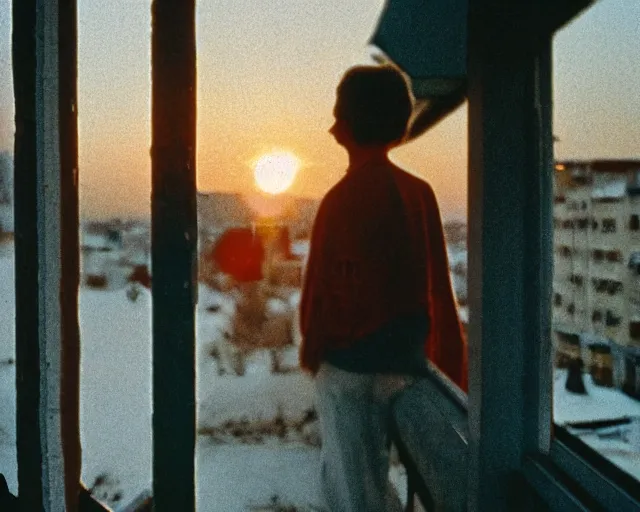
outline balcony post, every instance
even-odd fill
[[[77,510],[80,487],[81,456],[79,426],[79,374],[80,346],[77,308],[79,269],[78,239],[77,134],[77,69],[76,0],[16,0],[13,4],[13,69],[16,111],[15,164],[15,250],[17,437],[19,498],[21,510]]]
[[[509,511],[528,501],[520,469],[526,453],[548,450],[551,422],[550,308],[552,255],[552,209],[551,74],[551,32],[537,2],[512,2],[505,0],[471,0],[469,18],[469,293],[470,315],[469,339],[470,363],[469,388],[469,479],[470,511]]]
[[[158,511],[195,511],[194,455],[195,447],[195,313],[197,286],[197,226],[196,203],[196,77],[195,0],[154,0],[152,7],[152,233],[152,288],[153,306],[152,321],[153,343],[153,483],[154,509]]]

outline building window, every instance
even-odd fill
[[[640,252],[633,252],[630,257],[629,259],[628,268],[633,271],[635,271],[639,276],[640,274]]]
[[[592,227],[592,231],[593,229],[594,231],[598,229],[599,225],[596,219],[592,219],[592,224],[591,222]]]
[[[562,295],[558,293],[555,293],[554,296],[554,305],[557,306],[561,306],[562,304]]]
[[[602,322],[602,312],[598,310],[594,310],[592,314],[592,322],[594,323],[598,323]]]
[[[605,233],[615,233],[616,231],[616,220],[611,218],[606,218],[608,219],[603,219],[602,224],[602,232]]]
[[[586,218],[580,218],[582,219],[578,219],[577,224],[578,229],[587,229],[589,224],[589,220]]]
[[[623,286],[621,282],[615,281],[606,281],[607,288],[607,292],[609,295],[613,295],[622,291]]]
[[[573,221],[569,219],[563,221],[562,227],[566,229],[573,229],[574,225]]]
[[[577,274],[573,274],[569,277],[569,281],[573,284],[577,286],[582,286],[583,284],[583,276]]]
[[[637,231],[640,230],[640,215],[635,214],[630,216],[629,229],[633,231]]]
[[[596,292],[600,293],[604,293],[607,291],[608,287],[608,281],[605,279],[593,279],[592,282],[594,288]]]
[[[572,303],[567,306],[567,313],[571,315],[573,315],[575,312],[575,305]]]
[[[617,327],[620,325],[621,321],[621,317],[618,316],[613,313],[609,310],[606,313],[605,323],[607,327]]]
[[[589,185],[592,181],[591,177],[587,175],[585,171],[581,170],[576,170],[572,177],[572,182],[576,185]]]
[[[629,335],[631,339],[635,340],[640,341],[640,320],[636,320],[634,321],[630,321],[629,328]]]
[[[572,249],[567,246],[560,246],[559,251],[560,251],[560,255],[564,257],[570,257],[572,253]]]
[[[604,251],[602,250],[597,249],[592,251],[592,257],[594,261],[595,262],[602,262],[604,258]]]
[[[619,251],[608,251],[606,254],[606,259],[609,263],[610,262],[618,263],[622,261],[622,253]]]

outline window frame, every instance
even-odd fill
[[[602,221],[602,227],[601,231],[603,234],[607,234],[616,233],[617,231],[617,219],[609,217],[607,218],[603,218]]]
[[[532,137],[515,150],[525,152],[529,167],[522,178],[509,186],[487,175],[485,168],[499,172],[491,158],[499,149],[486,144],[482,123],[492,124],[482,113],[474,108],[474,98],[488,104],[482,88],[494,86],[488,72],[474,83],[473,58],[486,58],[487,45],[483,45],[482,32],[491,30],[492,21],[482,17],[481,8],[487,4],[479,0],[471,3],[470,15],[469,140],[469,211],[475,214],[469,218],[469,254],[470,364],[468,413],[470,426],[470,509],[506,510],[502,498],[509,493],[498,484],[500,477],[481,468],[488,463],[483,446],[505,441],[490,427],[501,412],[495,411],[502,400],[499,387],[493,388],[495,380],[500,380],[504,386],[522,387],[524,394],[514,393],[513,405],[521,408],[523,425],[509,428],[516,441],[509,447],[522,453],[519,469],[534,492],[545,499],[550,510],[588,510],[599,507],[614,509],[640,509],[640,497],[630,494],[624,486],[636,481],[592,449],[578,450],[562,436],[553,435],[561,428],[552,423],[551,405],[553,392],[551,359],[552,265],[553,204],[555,200],[552,187],[551,98],[552,73],[551,69],[553,30],[543,35],[538,29],[537,53],[533,58],[533,81],[531,94],[537,119],[512,118],[512,112],[499,112],[514,122],[530,123],[525,129]],[[524,280],[534,283],[533,303],[538,303],[536,315],[518,318],[514,327],[532,335],[514,353],[528,359],[530,371],[523,367],[497,379],[489,370],[498,370],[506,355],[513,352],[509,344],[498,345],[482,332],[482,322],[497,321],[506,311],[501,308],[492,313],[482,296],[486,266],[500,267],[505,261],[493,244],[498,243],[500,221],[490,214],[486,221],[484,205],[499,197],[501,191],[513,196],[526,181],[534,186],[533,214],[524,212],[524,224],[512,223],[511,234],[535,249],[539,265],[537,275],[525,274]],[[567,1],[573,10],[568,20],[592,4],[588,1]],[[510,252],[510,258],[526,258],[518,248]],[[507,265],[506,278],[515,277],[518,273],[509,271]],[[484,357],[495,358],[483,368]],[[495,457],[505,456],[498,447]],[[492,389],[499,392],[492,399],[490,393]],[[483,397],[490,406],[483,408]],[[500,175],[508,182],[511,177]]]
[[[639,488],[638,481],[587,445],[561,427],[555,426],[555,438],[552,443],[549,457],[550,461],[566,474],[586,492],[595,505],[611,510],[638,510],[640,506],[640,492],[633,492],[633,486]]]
[[[77,509],[81,494],[79,410],[80,346],[77,297],[79,276],[77,153],[77,12],[75,0],[54,0],[46,1],[13,2],[12,23],[13,35],[12,42],[16,132],[14,142],[15,252],[16,440],[20,507],[26,509]]]
[[[80,343],[78,318],[79,250],[77,90],[77,0],[15,0],[12,11],[12,41],[14,89],[16,109],[15,162],[16,416],[19,504],[26,510],[102,509],[81,485],[79,414]],[[153,4],[152,57],[152,254],[154,270],[153,286],[153,462],[154,510],[195,510],[194,458],[195,438],[195,322],[197,242],[195,151],[195,1],[156,0]]]
[[[510,435],[516,439],[510,450],[519,449],[523,455],[520,468],[526,480],[536,493],[544,498],[550,510],[588,510],[600,507],[623,510],[640,509],[640,497],[631,494],[627,488],[631,481],[638,482],[604,457],[588,447],[578,450],[567,436],[557,435],[561,428],[552,424],[551,402],[553,394],[551,349],[552,279],[553,251],[549,234],[554,232],[552,210],[554,202],[551,172],[554,154],[549,139],[551,132],[551,94],[552,72],[551,67],[553,31],[543,34],[538,26],[538,53],[531,59],[535,62],[534,85],[530,92],[539,118],[532,120],[511,117],[515,127],[520,122],[529,123],[528,132],[530,139],[525,138],[515,151],[525,151],[528,176],[514,182],[508,192],[504,183],[487,176],[478,177],[477,173],[484,174],[485,168],[497,173],[501,170],[483,158],[486,152],[500,151],[490,145],[474,149],[470,143],[469,208],[475,215],[469,219],[470,244],[469,249],[469,294],[482,294],[483,276],[481,267],[473,262],[484,258],[488,265],[503,265],[506,261],[490,247],[487,255],[484,250],[487,239],[497,234],[490,222],[483,223],[483,204],[492,196],[497,199],[501,190],[511,195],[517,194],[519,185],[528,178],[534,181],[533,212],[524,212],[525,223],[513,222],[512,235],[524,237],[535,248],[539,266],[539,275],[525,275],[524,279],[536,285],[530,293],[537,304],[538,316],[517,318],[513,330],[539,334],[529,337],[516,352],[516,356],[527,357],[532,372],[523,367],[499,378],[503,385],[524,388],[524,394],[514,394],[513,406],[521,409],[524,424],[520,430],[509,425]],[[504,310],[492,313],[478,295],[470,299],[470,354],[469,399],[471,467],[470,478],[472,509],[489,509],[501,492],[497,490],[474,490],[472,486],[495,485],[496,475],[484,475],[479,463],[488,464],[477,452],[484,436],[485,444],[504,442],[490,427],[497,419],[489,417],[503,399],[499,396],[492,398],[488,391],[496,378],[489,370],[498,370],[499,364],[487,364],[487,371],[482,371],[483,352],[502,361],[511,349],[506,343],[501,345],[483,335],[479,322],[497,321],[496,316],[505,314]],[[491,122],[473,113],[473,76],[470,76],[469,140],[473,141],[483,136],[482,127],[473,127],[474,123]],[[590,6],[591,2],[563,2],[574,6],[573,17],[581,10]],[[471,26],[478,22],[490,31],[491,21],[475,21],[470,18],[470,35],[478,34]],[[481,39],[470,43],[470,55],[474,54],[472,47],[483,48]],[[507,266],[505,272],[507,280],[518,275]],[[517,247],[509,256],[525,259]],[[485,86],[492,78],[479,78],[479,87]],[[506,172],[499,177],[508,182],[511,177]],[[534,230],[526,233],[527,219]],[[491,406],[482,408],[482,397]]]
[[[551,339],[552,279],[551,269],[553,250],[552,136],[550,118],[551,90],[551,33],[541,3],[526,6],[478,0],[470,3],[469,30],[469,212],[474,212],[469,217],[469,401],[470,457],[469,490],[471,510],[511,510],[522,504],[532,492],[512,478],[521,472],[528,453],[547,453],[550,440]]]
[[[450,398],[466,408],[469,421],[469,504],[471,510],[510,510],[509,504],[535,494],[543,498],[551,510],[627,509],[640,507],[640,497],[631,494],[611,463],[594,451],[594,459],[562,434],[552,438],[551,330],[553,242],[553,146],[551,125],[552,39],[554,30],[592,2],[588,0],[543,1],[527,3],[487,0],[469,0],[469,212],[469,245],[470,371],[468,400]],[[42,81],[42,69],[29,62],[27,72],[34,73],[36,84],[28,111],[33,112],[35,128],[28,134],[38,156],[21,163],[37,174],[34,184],[18,182],[16,200],[26,198],[16,219],[16,230],[30,238],[16,241],[16,250],[36,249],[25,268],[32,273],[22,274],[43,304],[29,302],[19,310],[42,331],[28,343],[31,353],[17,355],[27,377],[40,386],[58,378],[61,364],[47,369],[46,356],[58,351],[62,343],[60,333],[42,330],[58,321],[77,320],[77,313],[59,306],[59,287],[78,288],[74,280],[56,279],[65,272],[58,263],[62,232],[77,237],[76,204],[62,216],[60,198],[70,191],[77,201],[76,170],[58,160],[65,133],[75,139],[72,116],[60,129],[57,110],[65,106],[65,96]],[[154,491],[157,510],[194,509],[192,402],[187,405],[186,414],[175,424],[174,411],[185,413],[181,399],[194,393],[192,351],[194,347],[180,347],[182,334],[192,339],[193,317],[167,335],[154,331],[154,347],[169,343],[173,349],[156,353],[167,362],[176,355],[183,359],[174,399],[164,407],[154,407],[154,413],[163,416],[164,423],[154,423]],[[152,158],[160,160],[160,150],[167,150],[173,162],[187,163],[191,172],[178,179],[179,192],[156,197],[157,208],[166,199],[165,209],[174,213],[187,206],[185,216],[164,225],[156,215],[153,255],[178,247],[178,265],[188,277],[175,272],[175,264],[161,286],[154,286],[154,303],[173,286],[187,288],[178,300],[191,313],[194,302],[192,273],[197,233],[184,237],[185,230],[195,229],[195,190],[189,180],[196,175],[187,146],[193,148],[195,97],[187,94],[178,105],[170,91],[162,89],[154,98],[153,124],[160,128],[163,122],[177,122],[184,140],[160,137]],[[177,92],[184,92],[194,84],[189,69],[194,66],[193,1],[184,3],[183,19],[174,20],[171,0],[155,1],[169,9],[158,15],[164,28],[174,27],[184,38],[179,46],[187,57],[185,81],[173,82]],[[62,1],[40,2],[14,2],[35,24],[37,4],[47,6],[34,32],[47,37],[53,51],[39,55],[58,77],[59,20],[53,17]],[[48,445],[37,424],[29,428],[26,416],[18,424],[27,427],[38,448],[31,448],[19,441],[18,454],[19,469],[40,459],[47,473],[60,469],[59,438]],[[41,488],[35,499],[64,508],[64,482],[38,472],[19,478],[20,483],[34,483]],[[31,386],[17,382],[17,390],[29,412],[44,416],[56,404],[55,387],[40,401]],[[180,53],[162,66],[163,51],[156,53],[159,77],[181,72]],[[173,300],[153,313],[159,327],[162,311],[175,320],[182,314]],[[165,185],[165,173],[160,166],[154,173],[154,189]],[[154,389],[159,399],[172,383],[155,380]],[[51,230],[36,229],[27,217],[34,214]],[[160,498],[160,483],[180,484],[182,494],[169,487]],[[26,323],[15,326],[17,338],[31,332]],[[154,271],[176,261],[154,258]],[[31,32],[16,24],[25,45]],[[39,273],[50,273],[43,285],[35,277]],[[69,271],[78,275],[75,261]],[[165,446],[177,437],[176,447]],[[78,150],[67,147],[68,157]],[[510,239],[505,251],[505,233]],[[521,486],[521,475],[529,486]],[[439,376],[447,389],[451,385]],[[164,449],[164,459],[156,458]]]

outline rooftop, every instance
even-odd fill
[[[613,173],[617,172],[624,173],[631,171],[640,171],[640,159],[596,159],[594,160],[562,160],[556,162],[555,170],[561,172],[567,170],[589,170],[593,172],[602,172]]]

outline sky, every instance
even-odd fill
[[[198,100],[198,132],[197,165],[199,190],[255,192],[251,162],[272,148],[292,151],[303,163],[290,192],[319,198],[343,175],[347,162],[346,154],[327,132],[332,123],[335,88],[343,72],[352,65],[368,61],[371,49],[366,46],[383,5],[383,0],[215,0],[197,2]],[[83,217],[148,216],[150,207],[150,0],[79,0],[79,137],[81,213]],[[639,48],[640,34],[640,0],[602,0],[556,35],[554,45],[554,132],[560,139],[555,148],[557,158],[640,158],[640,101],[636,90],[640,80]],[[436,191],[445,217],[460,217],[466,215],[467,191],[467,110],[463,106],[419,139],[394,151],[393,158],[410,171],[427,179]],[[14,129],[10,44],[10,0],[0,0],[0,150],[12,150]]]

